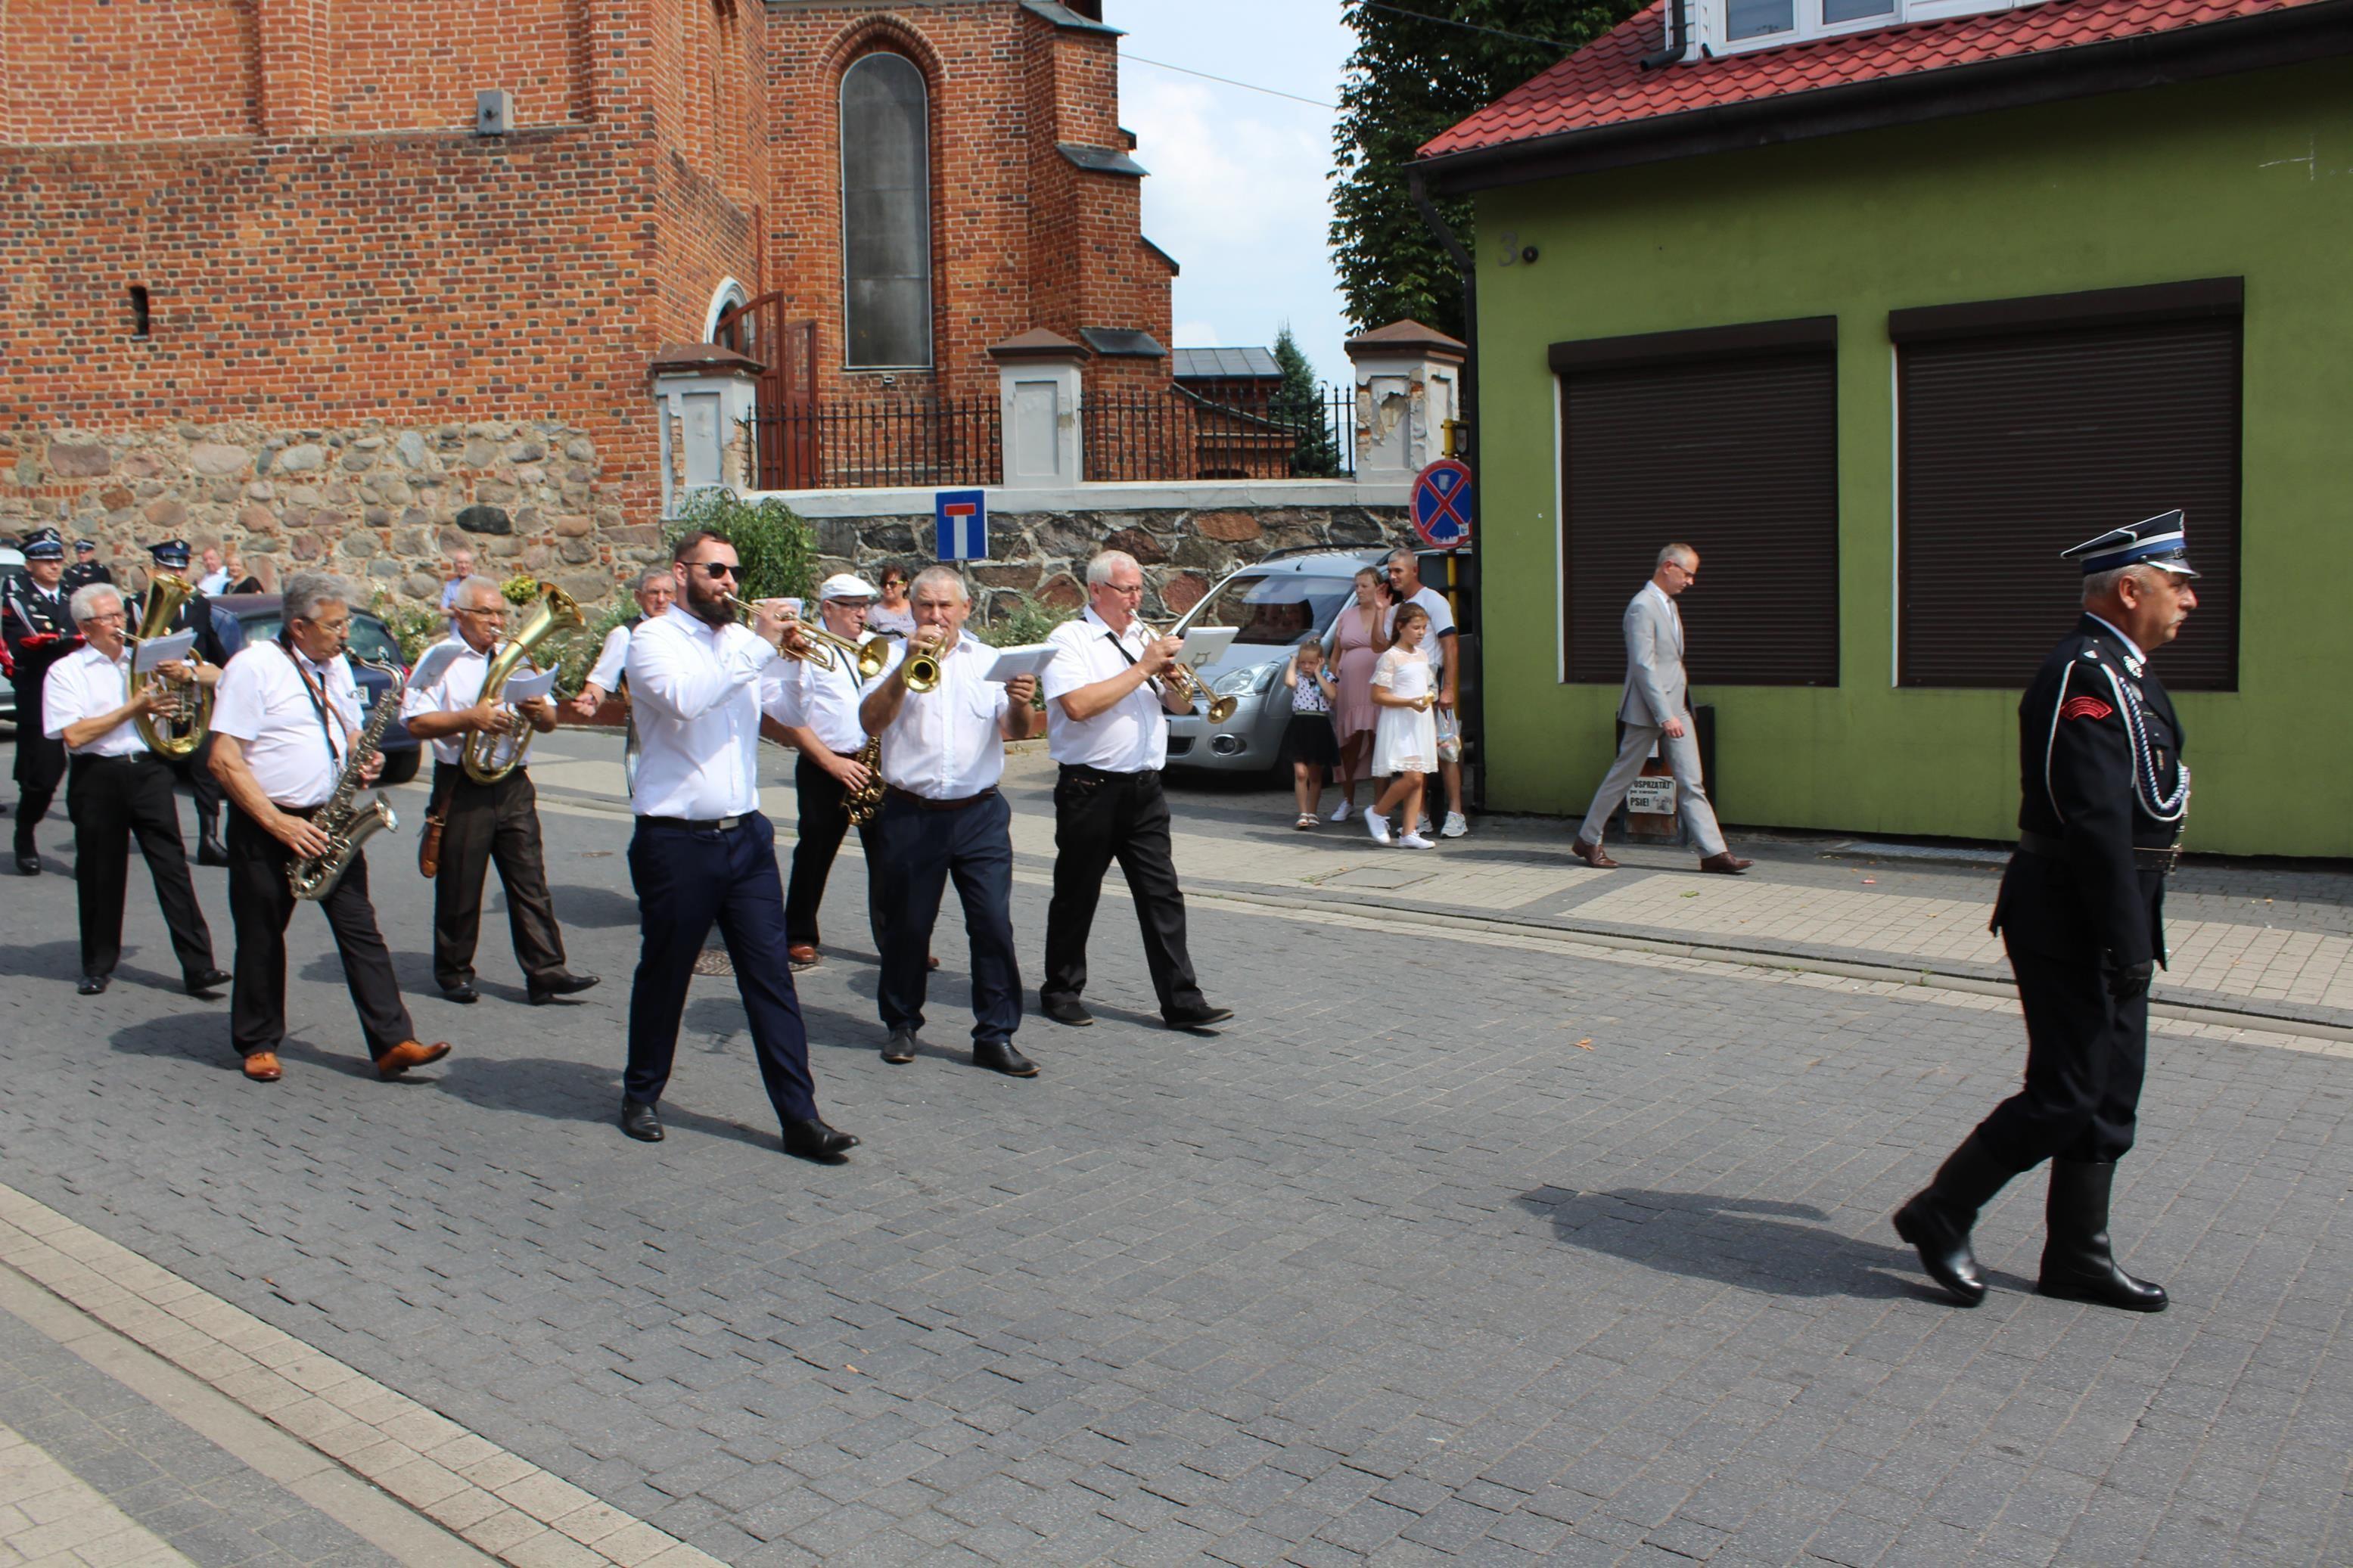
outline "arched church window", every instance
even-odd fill
[[[845,72],[841,89],[841,178],[847,363],[851,367],[927,367],[931,363],[931,280],[927,91],[920,68],[903,56],[881,51],[861,57]]]

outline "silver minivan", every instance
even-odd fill
[[[1359,569],[1383,562],[1386,549],[1308,551],[1271,556],[1231,573],[1175,625],[1178,636],[1192,626],[1236,626],[1239,634],[1228,651],[1198,672],[1211,693],[1236,698],[1237,710],[1226,722],[1212,725],[1201,710],[1170,718],[1167,747],[1169,766],[1234,772],[1264,772],[1286,759],[1282,744],[1292,719],[1291,696],[1281,673],[1303,636],[1326,633],[1344,607],[1354,602],[1354,576]]]

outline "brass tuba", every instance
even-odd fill
[[[586,621],[574,599],[556,585],[540,583],[539,595],[518,629],[495,649],[487,665],[480,694],[483,700],[496,701],[508,679],[529,659],[533,650],[556,631],[584,629]],[[467,736],[460,762],[468,776],[480,784],[496,784],[522,763],[534,733],[515,710],[518,731],[506,734],[474,731]]]
[[[132,721],[142,740],[155,754],[175,760],[191,756],[206,740],[213,704],[213,690],[192,677],[176,679],[157,670],[132,677],[129,694],[134,698],[151,689],[160,690],[171,699],[170,705],[155,712],[141,714]],[[185,579],[168,574],[156,574],[150,582],[136,632],[127,640],[133,646],[168,634],[174,620],[195,590]],[[198,656],[192,648],[187,659],[192,665]]]

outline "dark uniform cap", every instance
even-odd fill
[[[184,539],[174,539],[157,542],[150,547],[151,555],[158,565],[174,569],[185,569],[189,565],[191,559],[191,545]]]
[[[65,550],[60,535],[56,529],[46,527],[36,531],[26,538],[22,547],[24,554],[28,561],[46,560],[63,560]]]
[[[97,547],[97,542],[88,539],[79,539],[75,542],[74,548],[77,552],[94,552]]]
[[[2178,575],[2193,578],[2200,575],[2190,568],[2186,559],[2186,517],[2179,508],[2131,525],[2117,528],[2062,552],[2061,558],[2080,561],[2085,577],[2135,564],[2154,566]]]

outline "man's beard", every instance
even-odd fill
[[[726,598],[716,594],[704,598],[705,591],[699,586],[690,591],[685,599],[685,606],[690,614],[708,625],[721,626],[732,624],[736,620],[735,611]]]

